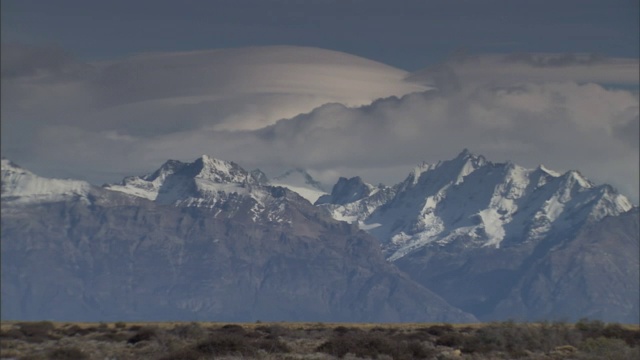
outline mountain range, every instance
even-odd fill
[[[340,178],[329,193],[303,169],[294,169],[270,180],[261,170],[247,171],[236,163],[203,156],[190,163],[169,160],[152,174],[127,177],[119,183],[98,187],[82,181],[42,178],[3,158],[2,163],[2,319],[41,319],[89,321],[118,320],[211,320],[234,321],[279,320],[318,321],[422,321],[467,322],[510,319],[527,320],[575,320],[584,317],[632,323],[639,321],[640,282],[638,209],[609,185],[595,185],[575,170],[560,174],[541,166],[530,170],[511,163],[493,163],[466,150],[451,160],[416,166],[402,182],[392,186],[366,184],[361,178]]]
[[[560,174],[541,166],[529,170],[511,163],[494,163],[465,150],[452,160],[418,166],[400,183],[391,187],[374,187],[357,178],[339,180],[330,196],[321,198],[317,203],[335,218],[357,223],[380,241],[386,258],[418,282],[442,296],[451,304],[475,315],[482,320],[501,320],[509,318],[525,320],[597,318],[614,321],[637,322],[639,315],[639,252],[638,209],[609,185],[595,185],[575,170]]]

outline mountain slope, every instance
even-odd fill
[[[555,318],[575,319],[580,313],[572,305],[579,293],[593,294],[592,289],[607,289],[612,294],[606,301],[594,295],[584,300],[580,308],[586,313],[601,314],[603,320],[632,321],[637,317],[629,302],[638,297],[639,289],[629,289],[625,284],[635,284],[639,275],[638,261],[628,257],[621,261],[619,269],[597,262],[577,261],[570,266],[552,259],[555,251],[571,258],[581,258],[610,241],[618,247],[617,251],[637,255],[638,231],[629,230],[609,240],[605,235],[615,231],[610,225],[617,218],[625,228],[634,229],[633,218],[625,215],[634,208],[629,201],[608,185],[596,186],[575,170],[561,175],[541,166],[535,169],[526,169],[511,163],[493,163],[466,150],[453,159],[432,165],[423,164],[415,168],[404,181],[390,188],[393,196],[381,199],[375,196],[363,196],[351,202],[319,205],[338,219],[356,221],[381,242],[387,258],[417,281],[439,294],[452,304],[483,319],[517,318],[531,320]],[[563,288],[546,282],[547,292],[540,290],[535,297],[521,295],[536,279],[550,272],[558,279],[574,279],[579,275],[583,280],[579,285],[571,286],[572,296],[557,295]],[[580,246],[587,231],[593,234],[590,247]],[[618,304],[624,304],[625,311],[611,310]],[[602,276],[589,276],[599,270]]]
[[[122,184],[104,188],[90,187],[85,201],[76,197],[54,198],[31,202],[5,197],[5,178],[12,178],[14,170],[2,168],[3,194],[1,225],[2,253],[2,318],[27,320],[46,319],[70,321],[195,320],[240,321],[271,320],[327,321],[441,321],[462,322],[475,321],[474,317],[448,305],[444,300],[408,278],[384,260],[376,240],[353,226],[334,220],[296,194],[284,188],[259,185],[251,174],[229,162],[203,157],[191,163],[169,162],[150,175],[125,179]]]
[[[640,262],[639,217],[638,207],[619,216],[610,216],[582,228],[575,238],[557,245],[528,268],[505,299],[497,304],[492,316],[511,317],[516,318],[522,313],[522,309],[528,309],[542,319],[567,317],[573,319],[585,317],[610,321],[640,323],[640,294]]]

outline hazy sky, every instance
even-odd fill
[[[465,147],[496,161],[512,160],[530,168],[540,163],[559,170],[577,169],[596,182],[609,182],[638,203],[638,118],[639,0],[566,1],[366,1],[362,0],[202,1],[58,1],[1,0],[2,51],[2,154],[42,175],[66,176],[86,179],[96,183],[113,181],[125,174],[138,174],[155,169],[167,158],[190,160],[204,153],[252,167],[274,169],[296,166],[309,167],[319,178],[332,182],[337,175],[363,174],[371,182],[400,180],[416,162],[449,159]]]

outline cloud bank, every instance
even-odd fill
[[[23,56],[19,66],[5,64],[3,47],[2,92],[2,154],[42,175],[81,177],[97,183],[117,180],[121,175],[149,172],[169,158],[189,160],[204,154],[235,161],[249,168],[280,169],[296,166],[310,168],[327,182],[341,175],[363,174],[369,182],[393,182],[402,179],[412,166],[422,161],[433,162],[455,156],[463,147],[486,156],[493,161],[510,161],[532,167],[542,163],[557,170],[577,169],[597,182],[611,183],[638,203],[638,93],[609,86],[615,84],[638,86],[638,59],[609,59],[588,55],[521,54],[459,59],[413,74],[350,55],[309,48],[270,47],[189,53],[146,54],[107,63],[78,64],[61,51],[55,61],[45,63],[37,55]]]

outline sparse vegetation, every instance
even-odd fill
[[[307,359],[323,360],[334,359],[370,359],[393,360],[416,359],[572,359],[584,360],[599,359],[625,359],[640,358],[640,327],[605,323],[584,319],[575,324],[561,323],[524,323],[506,322],[466,325],[434,324],[337,324],[309,323],[261,323],[248,324],[182,323],[126,324],[122,322],[111,324],[57,324],[49,322],[3,322],[0,334],[0,358],[25,360],[54,359],[159,359],[163,360],[244,359],[286,360]]]
[[[79,360],[88,359],[87,355],[79,349],[74,347],[63,347],[61,348],[57,348],[49,351],[48,355],[48,359],[53,360]]]

